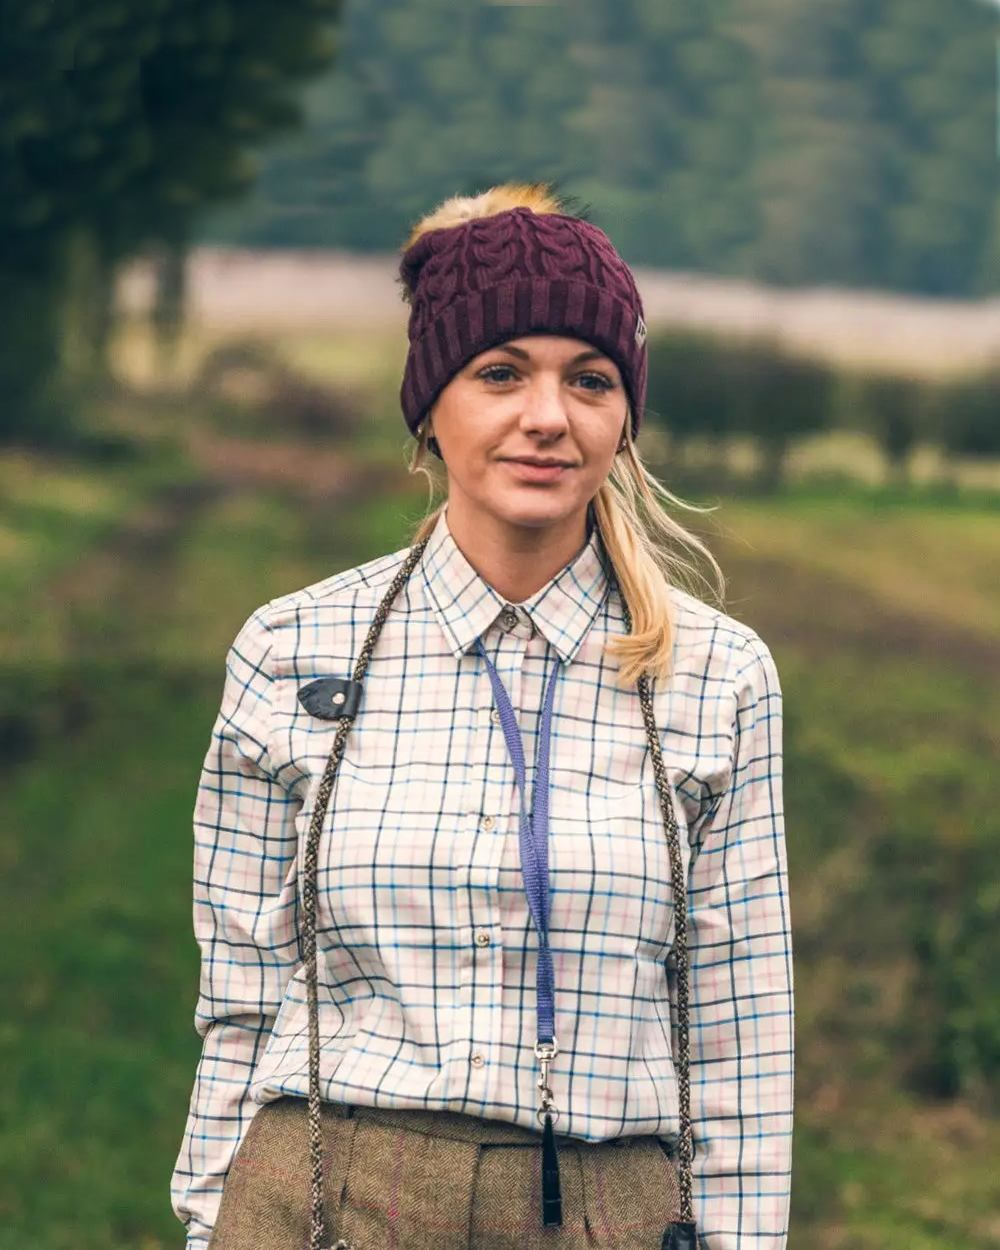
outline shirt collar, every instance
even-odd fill
[[[441,512],[422,555],[421,566],[430,602],[456,659],[473,647],[475,639],[488,631],[507,602],[475,569],[455,542],[447,523],[447,506]],[[606,598],[610,584],[598,527],[591,521],[589,537],[579,553],[563,569],[522,603],[514,605],[528,614],[534,628],[544,636],[565,664],[573,659]]]

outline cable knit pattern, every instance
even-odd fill
[[[398,272],[410,305],[408,328],[409,347],[400,393],[402,410],[409,429],[414,434],[439,392],[467,361],[493,345],[537,330],[561,333],[591,342],[616,361],[630,399],[633,439],[637,436],[645,404],[647,371],[646,331],[641,298],[631,271],[600,227],[572,215],[517,206],[452,225],[425,230],[403,253]]]

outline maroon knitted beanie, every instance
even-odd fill
[[[602,230],[586,220],[549,209],[550,197],[526,196],[527,201],[547,206],[540,212],[521,202],[499,211],[489,211],[491,203],[503,203],[512,191],[510,183],[469,200],[459,197],[445,204],[403,252],[398,275],[411,306],[408,327],[409,346],[400,393],[403,415],[413,435],[440,391],[467,361],[490,347],[530,332],[550,332],[580,338],[598,347],[618,364],[630,401],[632,438],[637,436],[645,404],[647,372],[646,331],[642,302],[631,271]],[[468,219],[436,228],[434,220],[449,219],[448,207],[457,204]]]

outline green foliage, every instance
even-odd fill
[[[796,969],[796,1164],[790,1245],[834,1245],[846,1232],[862,1250],[945,1245],[980,1250],[995,1244],[995,1092],[1000,1078],[998,832],[989,781],[995,769],[996,696],[961,653],[961,633],[938,635],[929,621],[924,659],[906,652],[894,637],[906,615],[868,597],[865,580],[819,579],[827,595],[795,615],[804,595],[794,561],[773,557],[785,532],[800,533],[833,511],[832,533],[870,532],[888,520],[909,523],[870,581],[902,564],[937,585],[943,565],[995,522],[995,511],[870,497],[860,490],[850,495],[725,502],[730,525],[739,535],[756,514],[767,585],[753,609],[778,613],[772,626],[759,621],[739,587],[732,613],[759,625],[773,646],[785,696],[785,801]],[[165,1250],[183,1238],[168,1201],[167,1181],[179,1146],[199,1049],[193,1023],[198,957],[190,926],[191,818],[196,775],[219,696],[224,647],[254,604],[403,544],[424,500],[386,491],[312,507],[289,496],[249,490],[216,499],[187,531],[183,554],[176,560],[141,543],[122,564],[122,588],[111,610],[123,643],[98,659],[78,634],[63,661],[0,672],[6,702],[5,801],[0,818],[0,935],[5,953],[0,980],[7,1001],[19,1005],[0,1030],[5,1079],[0,1097],[0,1249]],[[119,477],[111,472],[72,497],[73,477],[44,479],[45,494],[62,497],[62,548],[77,542],[86,497],[105,519],[121,506]],[[741,582],[753,557],[739,541],[723,555],[723,565]],[[858,636],[822,632],[840,597]],[[951,1135],[937,1116],[944,1095],[955,1114]],[[146,482],[154,490],[181,470],[173,463]],[[914,1187],[913,1177],[930,1171],[934,1185]]]
[[[904,475],[906,459],[921,433],[929,433],[927,415],[931,400],[932,387],[922,380],[889,372],[882,374],[867,374],[857,380],[854,390],[854,398],[858,405],[858,424],[871,432],[895,472]]]
[[[919,888],[910,920],[910,936],[918,970],[910,999],[913,1012],[922,1012],[923,1030],[909,1053],[905,1073],[915,1089],[936,1097],[970,1096],[997,1110],[995,1093],[1000,1072],[1000,967],[997,935],[1000,931],[1000,876],[996,845],[1000,830],[993,819],[971,845],[936,847],[929,837],[931,856],[912,876]],[[901,1022],[897,1036],[910,1033]]]
[[[951,454],[988,458],[1000,456],[1000,371],[995,366],[964,376],[936,381],[891,372],[842,372],[817,360],[786,351],[776,341],[762,336],[730,338],[694,329],[672,328],[650,334],[647,419],[660,425],[680,445],[695,437],[720,440],[747,434],[762,450],[761,485],[774,488],[782,479],[784,458],[792,441],[826,429],[855,428],[869,433],[882,451],[891,474],[905,480],[907,456],[920,438],[935,443]]]
[[[160,240],[184,242],[204,206],[245,193],[256,172],[251,153],[269,136],[298,122],[301,110],[293,91],[301,79],[328,65],[335,48],[329,28],[343,0],[111,0],[72,6],[0,0],[0,290],[8,315],[0,361],[0,386],[4,392],[0,434],[38,441],[59,435],[71,408],[60,388],[63,354],[63,314],[81,270],[73,264],[82,240],[94,259],[95,277],[84,285],[85,298],[101,293],[94,312],[80,313],[83,322],[105,322],[110,274],[119,259]]]
[[[997,455],[1000,448],[1000,366],[995,365],[978,371],[951,384],[942,384],[934,388],[931,405],[933,435],[950,451],[965,455],[986,457]]]
[[[781,481],[784,458],[791,439],[823,429],[832,422],[833,371],[818,361],[787,353],[777,343],[762,337],[729,340],[699,331],[671,330],[651,335],[647,404],[654,419],[660,419],[673,437],[681,442],[690,437],[748,435],[757,441],[763,453],[762,485],[773,488]]]
[[[265,156],[256,195],[244,206],[213,218],[200,237],[247,243],[388,250],[398,245],[412,220],[445,197],[511,178],[547,178],[583,200],[632,263],[737,274],[780,284],[827,282],[941,294],[982,294],[1000,281],[1000,180],[995,117],[995,7],[977,1],[889,0],[879,6],[853,0],[827,6],[804,0],[750,0],[671,4],[648,0],[580,0],[568,23],[565,5],[466,5],[436,0],[417,11],[403,0],[357,1],[345,7],[341,59],[307,94],[305,133]]]
[[[836,655],[805,660],[794,649],[778,659],[787,690],[795,691],[786,725],[787,827],[795,832],[789,847],[792,882],[802,882],[796,924],[796,966],[817,975],[816,987],[803,986],[803,1005],[816,1030],[815,1051],[803,1053],[803,1080],[822,1079],[825,1049],[834,1046],[844,1062],[928,1099],[966,1097],[995,1114],[1000,1062],[1000,825],[990,805],[990,724],[998,709],[995,696],[981,697],[982,681],[955,662],[945,670],[935,660],[859,651],[846,639]],[[838,967],[849,976],[847,984],[828,974]],[[855,613],[865,611],[863,598],[854,598]]]
[[[252,170],[246,165],[247,151],[264,137],[295,122],[300,114],[290,90],[302,77],[326,66],[333,50],[326,24],[339,13],[340,0],[299,0],[292,4],[255,0],[237,5],[230,0],[147,0],[143,3],[114,0],[67,9],[3,0],[0,15],[4,32],[3,119],[0,128],[0,260],[44,241],[45,235],[87,221],[117,249],[129,249],[160,234],[205,204],[246,189]]]
[[[676,328],[669,331],[652,333],[648,340],[647,414],[661,421],[673,437],[681,440],[692,435],[723,435],[729,433],[733,384],[729,365],[734,355],[732,345],[720,337],[696,331]]]

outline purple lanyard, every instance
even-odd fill
[[[478,637],[475,645],[485,661],[500,714],[500,721],[514,769],[520,797],[519,838],[522,873],[528,903],[539,937],[536,986],[538,1029],[535,1052],[540,1061],[541,1075],[537,1083],[542,1095],[539,1112],[545,1115],[542,1160],[542,1212],[544,1225],[562,1224],[558,1164],[551,1111],[554,1107],[552,1092],[548,1085],[548,1068],[558,1049],[554,1033],[554,980],[548,936],[549,902],[548,860],[549,764],[552,715],[555,683],[561,664],[557,654],[545,691],[536,756],[536,772],[532,808],[528,812],[525,797],[525,761],[521,738],[514,711],[502,681]]]

